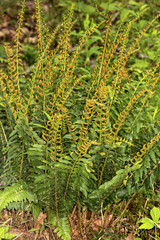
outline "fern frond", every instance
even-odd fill
[[[37,200],[36,196],[35,195],[25,188],[25,184],[23,182],[21,183],[15,183],[11,186],[10,187],[6,187],[4,191],[0,192],[0,211],[5,208],[6,208],[9,203],[14,202],[26,201],[27,199],[30,202],[36,202]]]
[[[58,237],[60,237],[64,240],[71,240],[70,228],[68,220],[65,216],[64,218],[59,218],[58,220],[58,224],[55,230],[53,231],[56,232]]]
[[[114,176],[111,180],[106,182],[100,186],[99,187],[96,191],[95,189],[90,195],[89,193],[87,203],[95,212],[95,206],[100,206],[99,202],[100,203],[101,201],[101,203],[110,196],[115,189],[120,187],[124,180],[128,175],[128,174],[133,172],[139,169],[141,166],[142,165],[138,164],[133,166],[130,165],[125,168],[126,169],[119,169],[121,170],[117,171],[116,176]]]
[[[136,156],[135,156],[131,159],[131,163],[137,164],[138,161],[138,163],[142,162],[143,155],[144,157],[145,155],[149,150],[150,152],[150,150],[154,145],[158,140],[159,142],[160,134],[160,130],[157,135],[147,143],[143,145],[143,148],[138,152],[137,152]]]
[[[11,49],[11,47],[7,44],[5,44],[5,49],[7,54],[8,62],[8,67],[9,77],[7,76],[8,77],[4,80],[3,81],[3,86],[4,84],[7,88],[7,90],[8,91],[4,92],[4,98],[6,99],[9,106],[15,119],[17,120],[18,117],[23,108],[23,100],[22,95],[20,89],[20,80],[19,73],[17,73],[16,56],[16,54],[14,54],[15,50],[16,49]],[[5,76],[3,74],[3,80]]]
[[[25,4],[26,0],[22,0],[21,3],[21,11],[19,12],[18,27],[16,31],[15,42],[16,43],[15,50],[16,60],[15,58],[16,64],[16,72],[18,83],[19,86],[20,84],[20,80],[19,82],[20,76],[20,74],[24,73],[23,72],[23,68],[22,59],[20,58],[21,56],[21,47],[20,38],[21,30],[23,22],[24,12],[25,8]]]
[[[0,227],[0,239],[13,239],[13,238],[17,236],[6,232],[10,231],[9,230],[9,227]]]

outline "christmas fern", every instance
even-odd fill
[[[12,202],[26,201],[32,202],[32,210],[36,212],[43,210],[48,213],[48,220],[56,226],[57,236],[66,239],[70,239],[70,228],[66,217],[71,211],[74,205],[78,205],[79,211],[82,205],[97,212],[102,202],[104,207],[109,203],[129,197],[134,193],[140,191],[146,193],[149,188],[153,188],[154,180],[159,179],[160,167],[160,158],[158,141],[160,137],[160,124],[151,120],[152,111],[149,107],[149,101],[159,81],[159,64],[155,63],[154,67],[141,76],[137,76],[127,65],[131,56],[139,51],[139,42],[159,16],[154,19],[133,41],[131,47],[129,36],[132,26],[141,16],[143,12],[134,19],[126,23],[127,15],[123,19],[116,34],[112,37],[110,17],[101,14],[102,21],[98,24],[89,27],[81,38],[78,45],[71,49],[71,42],[72,28],[75,23],[73,16],[74,12],[72,7],[67,16],[63,16],[63,23],[58,25],[52,34],[48,29],[42,16],[41,0],[35,0],[37,27],[37,60],[29,73],[25,74],[21,54],[21,47],[20,36],[25,8],[25,0],[22,0],[22,9],[19,16],[18,27],[14,47],[5,44],[8,66],[7,71],[0,70],[0,143],[2,150],[1,156],[2,161],[1,180],[4,185],[4,191],[0,193],[0,209],[6,208],[8,204]],[[86,43],[98,29],[102,30],[102,36],[96,39],[101,40],[98,60],[93,67],[83,66],[83,51]],[[52,221],[52,212],[56,220]]]
[[[68,220],[65,216],[64,218],[60,218],[58,222],[58,225],[54,232],[57,232],[57,236],[60,237],[65,240],[70,240],[71,238],[70,233],[70,229],[69,225]]]
[[[22,182],[23,183],[15,183],[11,186],[10,187],[6,187],[5,190],[0,192],[0,211],[5,208],[6,208],[9,203],[16,202],[26,201],[26,200],[30,202],[36,202],[37,200],[35,195],[29,191],[28,190],[26,187],[26,184]]]

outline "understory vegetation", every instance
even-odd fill
[[[96,215],[108,213],[108,206],[126,201],[131,201],[136,196],[160,199],[159,189],[160,179],[160,153],[159,88],[160,84],[159,61],[160,46],[158,37],[159,21],[160,14],[149,20],[140,20],[150,11],[146,3],[137,14],[133,11],[122,11],[118,23],[115,28],[113,18],[106,13],[107,5],[103,4],[97,5],[96,21],[90,18],[89,13],[85,17],[81,31],[74,30],[74,26],[79,26],[74,17],[74,9],[78,8],[76,4],[71,6],[67,15],[63,15],[63,21],[57,24],[52,33],[46,23],[41,1],[35,0],[35,12],[37,35],[37,47],[24,47],[20,39],[23,22],[26,1],[22,0],[21,7],[14,44],[4,43],[6,57],[4,66],[0,70],[0,157],[1,161],[0,176],[0,212],[4,209],[20,209],[31,212],[35,221],[42,212],[46,215],[47,223],[55,227],[54,234],[50,239],[60,239],[67,240],[71,239],[72,221],[69,215],[73,210],[77,210],[80,239],[120,239],[110,232],[108,236],[104,228],[95,232],[91,230],[92,222]],[[155,239],[160,239],[157,231],[160,227],[160,211],[158,206],[151,210],[152,220],[148,218],[141,219],[139,223],[143,223],[140,229],[155,229]],[[10,226],[1,226],[0,231],[0,238],[13,239],[14,235],[7,233]],[[91,215],[89,221],[83,222],[89,211]],[[26,52],[34,58],[28,60]],[[141,237],[140,232],[137,231],[137,236]],[[153,44],[148,50],[147,45]],[[29,63],[27,68],[24,60]],[[111,5],[113,9],[115,5]]]

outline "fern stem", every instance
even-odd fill
[[[109,148],[107,152],[103,166],[100,174],[100,178],[98,184],[98,186],[100,186],[102,182],[102,178],[103,176],[104,170],[106,166],[109,154],[111,148],[113,143],[114,143],[115,139],[115,137],[118,135],[116,134],[115,135],[115,136],[111,142]],[[118,129],[117,132],[115,132],[118,133]]]
[[[50,224],[50,206],[47,206],[46,209],[47,209],[48,217],[48,221]]]
[[[131,202],[135,196],[136,196],[137,192],[135,192],[126,204],[124,209],[121,213],[119,217],[118,215],[118,219],[117,217],[112,224],[113,226],[118,222],[120,222],[120,220],[128,207]]]
[[[66,198],[68,187],[71,176],[75,166],[79,158],[80,157],[77,157],[73,165],[72,166],[71,170],[68,177],[65,190],[64,196],[64,200]]]
[[[1,129],[2,127],[3,134],[5,138],[5,140],[8,146],[8,142],[7,137],[5,133],[5,130],[4,130],[2,122],[0,120]]]
[[[78,223],[80,231],[80,234],[83,240],[83,233],[81,219],[81,207],[79,199],[77,200],[78,210]],[[79,198],[80,196],[80,191],[78,194]]]
[[[22,7],[21,12],[20,11],[19,18],[19,23],[18,30],[16,36],[16,73],[18,89],[18,93],[20,94],[20,90],[19,77],[19,62],[20,64],[19,55],[20,43],[19,39],[21,32],[22,25],[23,21],[24,12],[25,4],[26,0],[23,0],[22,5],[21,3]]]
[[[20,182],[22,175],[22,171],[24,158],[24,143],[22,146],[22,155],[20,167],[19,180]]]
[[[58,204],[57,191],[57,175],[56,166],[55,169],[55,200],[56,214],[56,226],[58,223],[59,216],[58,213]]]

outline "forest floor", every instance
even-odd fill
[[[71,228],[71,239],[74,240],[104,239],[125,240],[123,239],[130,240],[136,239],[134,234],[136,227],[132,220],[124,216],[117,216],[111,213],[105,214],[107,213],[95,215],[90,225],[90,221],[92,217],[92,212],[88,211],[88,212],[81,213],[81,218],[78,214],[78,212],[75,208],[69,216],[69,220]],[[0,225],[6,226],[10,226],[10,232],[18,237],[15,239],[20,240],[54,240],[54,239],[58,240],[62,239],[57,237],[56,233],[54,233],[55,227],[51,227],[46,221],[47,216],[42,211],[34,222],[33,217],[29,212],[25,212],[21,210],[11,210],[11,211],[4,209],[1,214],[0,219]],[[124,208],[126,203],[122,203]],[[80,217],[81,219],[79,222]]]

